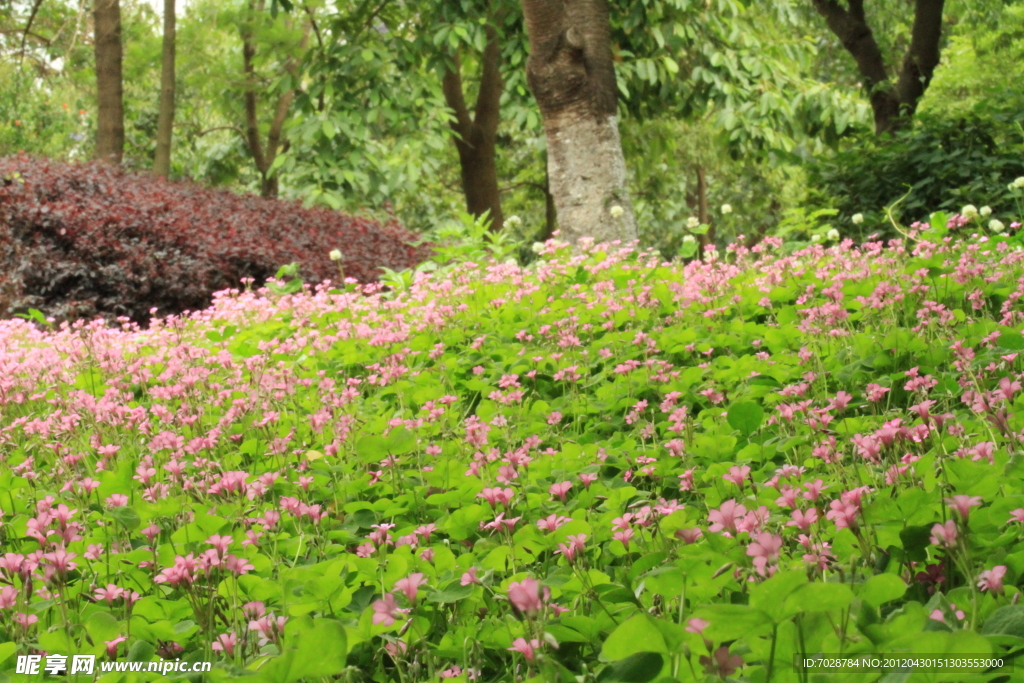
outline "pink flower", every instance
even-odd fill
[[[691,544],[703,537],[703,533],[701,529],[696,527],[692,528],[680,529],[674,533],[674,537],[682,541],[686,544]]]
[[[390,626],[394,624],[396,618],[402,616],[403,610],[399,609],[392,593],[386,593],[381,600],[375,601],[372,606],[374,610],[374,615],[372,621],[373,624],[382,624],[385,626]]]
[[[762,532],[757,535],[757,540],[749,545],[746,552],[747,555],[755,558],[753,562],[756,569],[761,576],[765,576],[765,569],[769,561],[778,559],[780,550],[783,544],[783,539],[779,536],[766,532]]]
[[[793,519],[787,523],[787,526],[795,526],[802,531],[807,531],[812,523],[818,522],[817,510],[811,508],[805,512],[798,509],[793,511],[791,515]]]
[[[615,532],[613,535],[613,540],[617,540],[621,542],[626,550],[628,550],[630,541],[634,535],[633,529],[629,528],[624,530]]]
[[[108,658],[112,659],[116,658],[118,646],[120,643],[128,640],[127,636],[119,636],[111,641],[104,641]],[[218,649],[215,646],[214,649]]]
[[[505,506],[508,507],[511,500],[514,495],[514,491],[510,488],[502,489],[498,487],[492,488],[484,488],[477,496],[482,497],[494,508],[500,503]]]
[[[928,616],[934,620],[946,623],[945,615],[941,609],[936,609]],[[954,603],[950,603],[950,609],[958,621],[961,621],[965,619],[965,613],[961,610],[956,609],[956,605]]]
[[[572,483],[568,481],[564,481],[552,485],[549,489],[550,494],[558,498],[563,502],[565,502],[568,491],[572,488]]]
[[[113,584],[108,584],[105,589],[97,589],[94,595],[95,600],[100,601],[102,600],[107,602],[108,604],[112,604],[114,600],[121,598],[124,592],[121,588]]]
[[[562,554],[571,563],[574,559],[576,553],[583,550],[585,545],[586,534],[580,534],[576,535],[570,535],[567,537],[568,545],[561,543],[558,544],[558,550],[555,551],[556,554]]]
[[[15,615],[15,620],[23,630],[27,630],[32,625],[39,621],[38,616],[33,614],[31,615],[23,613],[19,613]]]
[[[527,642],[524,638],[520,637],[513,642],[513,646],[507,649],[510,651],[520,652],[528,662],[533,662],[535,658],[535,650],[540,648],[540,641],[537,639],[532,639],[531,641]]]
[[[844,410],[849,403],[853,398],[853,396],[844,391],[839,391],[833,400],[829,404],[829,409],[835,409],[840,411]]]
[[[931,531],[931,543],[935,545],[940,545],[947,548],[953,548],[956,544],[958,533],[956,525],[953,520],[948,520],[943,524],[935,524]]]
[[[886,393],[887,393],[891,390],[874,383],[869,383],[866,388],[869,400],[873,402],[877,402],[883,399]]]
[[[745,507],[734,500],[726,500],[721,503],[720,508],[709,512],[709,519],[711,523],[709,528],[711,532],[717,533],[723,531],[736,531],[736,523],[745,515],[747,511]]]
[[[583,484],[585,488],[589,488],[592,483],[598,479],[598,475],[591,473],[584,473],[579,475],[579,479]]]
[[[5,586],[0,589],[0,609],[8,609],[13,607],[16,605],[18,596],[18,590],[12,586]]]
[[[480,581],[477,576],[477,570],[474,566],[466,572],[461,576],[460,584],[464,586],[474,584],[480,584]]]
[[[1003,585],[1002,581],[1007,571],[1007,567],[1002,565],[993,567],[991,570],[984,571],[980,574],[977,586],[984,591],[995,593],[1002,593],[1003,589]]]
[[[232,632],[219,635],[217,639],[213,643],[211,647],[215,651],[223,651],[230,657],[234,657],[234,651],[237,644],[237,636],[233,630]]]
[[[710,622],[697,618],[692,618],[687,621],[686,631],[691,633],[700,634],[710,625]]]
[[[541,611],[550,589],[543,589],[543,596],[540,584],[533,578],[528,577],[519,582],[514,582],[509,585],[508,592],[508,598],[515,609],[529,616],[534,616]]]
[[[947,504],[960,515],[961,519],[967,520],[971,507],[982,505],[982,498],[977,496],[960,495],[956,495],[951,498],[944,499]]]
[[[1024,508],[1021,508],[1011,511],[1011,517],[1007,523],[1016,522],[1014,521],[1024,523]]]
[[[743,488],[745,480],[750,474],[751,470],[749,466],[732,466],[729,470],[722,478]]]
[[[538,521],[537,526],[541,529],[550,532],[557,530],[562,525],[572,520],[571,519],[560,515],[553,514],[545,518]]]
[[[416,598],[417,592],[419,587],[426,584],[427,582],[422,573],[413,573],[407,577],[397,581],[395,585],[395,590],[401,590],[410,602],[414,602]]]
[[[833,500],[830,504],[831,510],[826,514],[826,518],[832,520],[838,529],[847,528],[853,528],[857,526],[857,518],[859,514],[859,507],[857,504],[840,500]]]

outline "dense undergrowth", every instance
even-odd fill
[[[410,246],[417,237],[394,222],[386,225],[322,208],[307,209],[294,202],[239,195],[186,182],[169,182],[141,173],[129,173],[109,164],[91,163],[69,164],[19,156],[0,158],[0,315],[23,314],[33,307],[58,320],[91,319],[99,315],[112,322],[120,316],[144,325],[155,311],[161,316],[205,309],[216,291],[236,286],[246,277],[260,287],[286,263],[301,262],[300,278],[313,285],[332,278],[339,279],[339,266],[328,257],[331,250],[340,249],[345,276],[365,283],[378,280],[382,266],[398,271],[418,264],[430,254],[429,246]]]
[[[469,263],[417,277],[407,289],[383,293],[379,284],[299,293],[221,291],[209,310],[153,321],[148,330],[80,322],[43,330],[24,320],[0,322],[0,544],[0,668],[13,672],[14,652],[91,653],[105,658],[217,660],[209,681],[488,681],[882,681],[884,673],[814,673],[795,666],[796,657],[835,653],[1015,656],[1024,644],[1024,605],[1017,604],[1024,575],[1021,393],[1024,256],[1018,236],[975,234],[976,222],[947,232],[945,216],[934,225],[901,241],[809,246],[786,256],[775,238],[685,266],[624,248],[591,249],[577,256],[550,241],[532,266]],[[954,674],[915,673],[898,681],[1009,680],[975,665]]]

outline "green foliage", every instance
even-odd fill
[[[813,190],[808,206],[833,207],[838,210],[836,221],[845,235],[859,239],[876,232],[895,237],[895,232],[885,219],[885,209],[906,194],[897,209],[897,215],[906,223],[925,221],[936,208],[955,214],[965,205],[990,206],[995,215],[1014,215],[1017,209],[1013,192],[1007,186],[1024,173],[1024,136],[1018,130],[1001,128],[991,121],[976,119],[953,120],[919,117],[913,127],[881,141],[872,136],[863,136],[846,146],[835,156],[820,159],[809,166],[808,181]],[[864,222],[859,225],[852,222],[854,214],[863,214]]]

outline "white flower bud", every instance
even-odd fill
[[[721,206],[721,212],[723,215],[732,213],[732,208],[730,204],[726,203]]]
[[[329,256],[332,261],[340,261],[342,258],[342,253],[339,249],[335,249],[329,252]]]
[[[992,219],[988,225],[989,229],[997,233],[1002,233],[1006,229],[1004,224],[1000,221],[996,219]]]
[[[695,217],[690,216],[687,220],[687,228],[692,229],[699,227],[700,221]]]
[[[992,209],[986,205],[980,208],[979,212],[982,217],[986,217],[992,214]]]
[[[1014,183],[1013,183],[1015,187],[1020,188],[1024,188],[1024,176],[1022,176],[1015,179]]]
[[[978,215],[978,210],[974,205],[969,204],[962,207],[960,214],[967,218],[972,218]]]
[[[862,213],[856,213],[851,217],[851,221],[855,224],[860,224],[864,222],[864,217]]]
[[[610,214],[613,218],[619,218],[624,214],[624,210],[621,206],[617,205],[613,205],[609,210]]]
[[[683,238],[683,243],[694,243],[696,240],[694,236],[692,235],[685,235]]]
[[[504,221],[505,225],[513,228],[518,227],[522,225],[522,219],[517,215],[511,215]]]
[[[540,242],[534,242],[531,247],[532,251],[539,254],[543,251],[544,247],[544,243]]]
[[[838,230],[833,228],[828,231],[826,235],[827,239],[832,240],[837,240],[840,238],[840,234]]]
[[[812,243],[816,243],[821,241],[821,236],[817,234],[815,234],[811,236],[811,241]]]

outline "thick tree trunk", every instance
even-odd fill
[[[945,0],[916,0],[914,21],[910,46],[904,58],[897,83],[892,84],[884,59],[866,19],[863,0],[848,0],[848,8],[844,8],[835,0],[812,0],[815,7],[825,19],[828,26],[855,60],[872,105],[876,134],[895,132],[910,122],[939,62],[943,7]]]
[[[121,23],[119,0],[94,0],[94,48],[98,109],[96,145],[94,154],[96,159],[120,164],[122,160],[125,139],[123,100]]]
[[[528,82],[542,113],[547,139],[549,185],[556,204],[561,237],[575,246],[582,237],[592,237],[596,243],[618,240],[631,241],[636,238],[636,220],[627,190],[627,178],[617,122],[617,92],[610,39],[608,0],[521,0],[532,50],[527,65]]]
[[[171,152],[175,106],[175,66],[176,32],[175,0],[164,0],[164,17],[161,86],[158,117],[156,149],[153,171],[156,177],[169,177],[171,166]]]
[[[498,185],[496,162],[496,147],[500,108],[500,99],[503,87],[500,71],[501,48],[498,33],[491,25],[486,28],[488,40],[482,58],[481,80],[474,113],[471,117],[465,100],[458,56],[453,56],[453,65],[447,69],[443,79],[443,90],[447,103],[455,112],[455,119],[450,123],[454,134],[454,142],[460,158],[461,179],[468,212],[478,217],[489,211],[492,231],[500,231],[503,225],[503,216]]]

